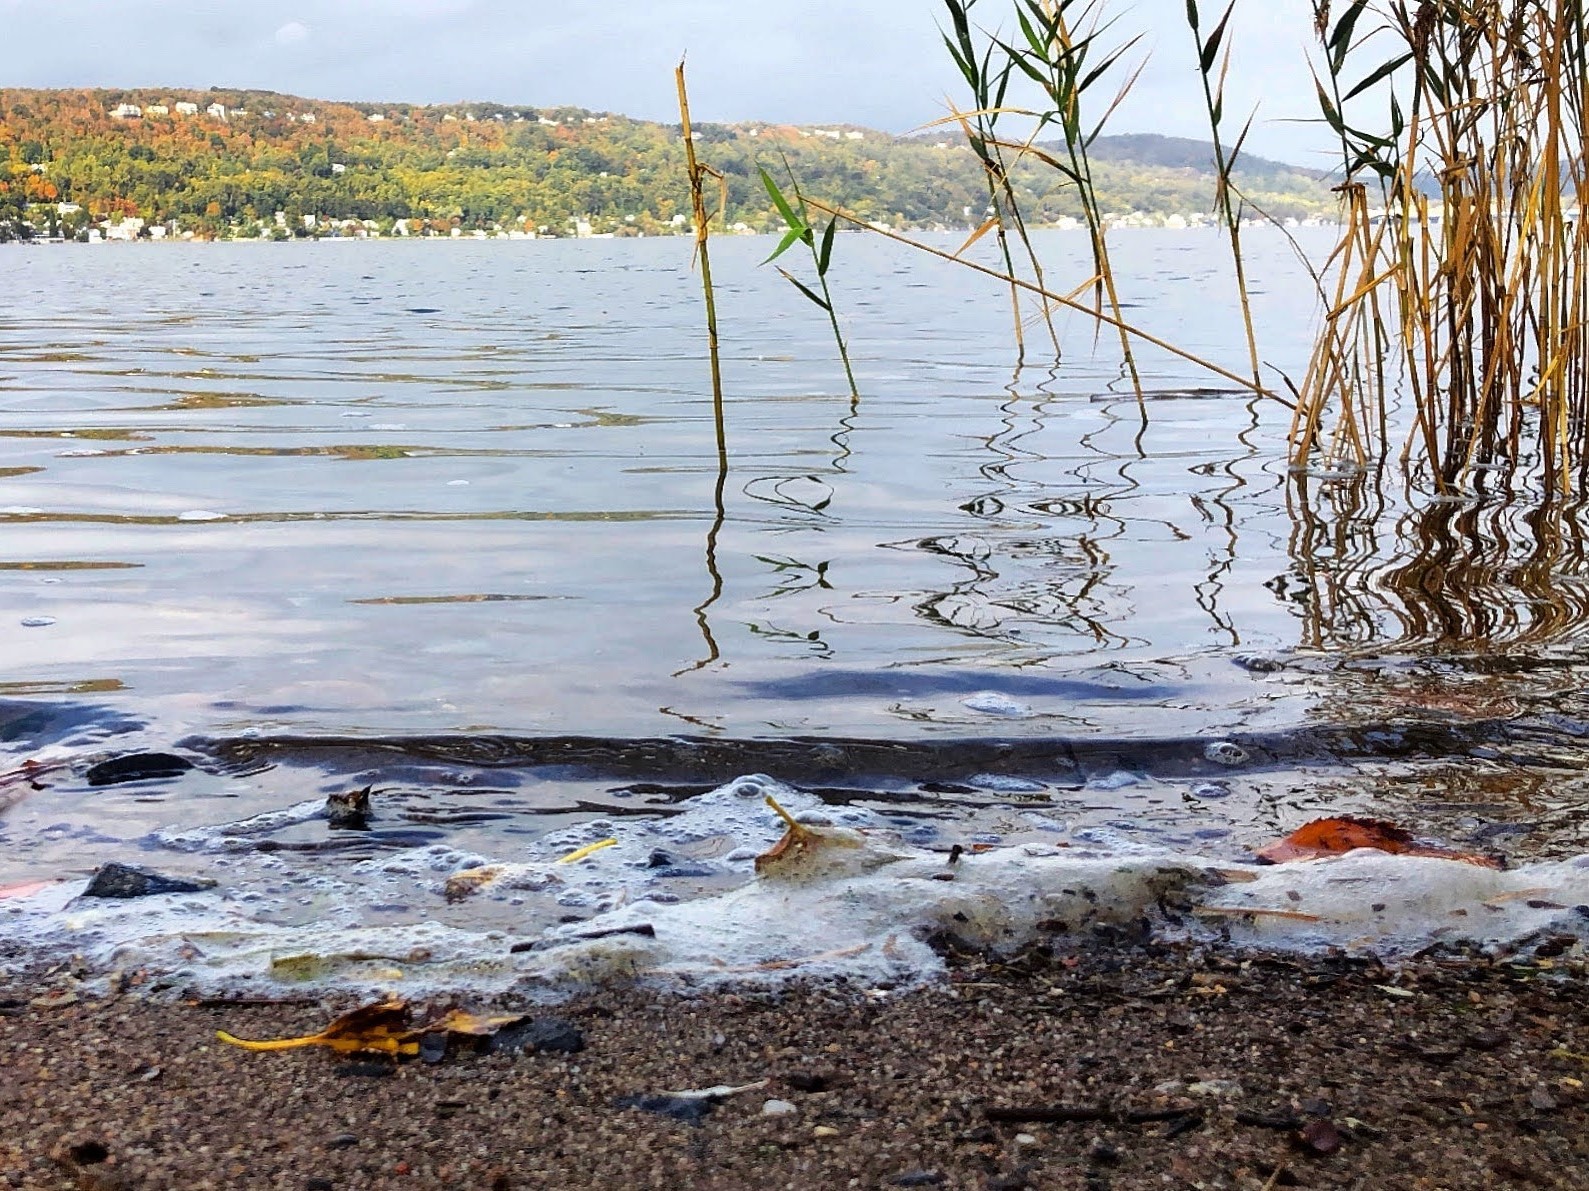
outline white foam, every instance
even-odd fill
[[[164,836],[167,846],[219,854],[227,879],[216,891],[115,901],[81,898],[82,881],[0,901],[0,936],[26,959],[79,955],[95,970],[161,971],[172,985],[214,991],[290,984],[424,992],[515,989],[552,994],[592,981],[645,977],[699,984],[780,982],[799,975],[898,984],[930,979],[942,971],[935,935],[998,951],[1050,936],[1085,935],[1098,925],[1146,922],[1167,936],[1216,938],[1289,952],[1336,947],[1393,955],[1441,942],[1505,947],[1545,933],[1585,938],[1589,918],[1589,856],[1498,871],[1455,861],[1360,851],[1325,860],[1258,868],[1208,856],[1145,848],[1109,831],[1054,833],[1054,840],[950,855],[909,846],[865,810],[826,808],[818,799],[759,776],[740,779],[689,802],[671,818],[594,821],[537,839],[519,858],[490,858],[433,844],[350,866],[337,877],[294,878],[278,855],[247,859],[235,846],[264,825],[307,816],[307,802],[272,817]],[[372,892],[399,890],[410,903],[441,908],[459,873],[473,874],[453,889],[461,911],[492,907],[489,927],[426,922],[376,927],[364,921]],[[752,861],[781,835],[782,824],[761,800],[769,792],[794,814],[850,841],[757,876]],[[583,921],[542,928],[570,905],[594,914]],[[617,841],[568,864],[560,858],[605,838]]]

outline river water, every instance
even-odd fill
[[[1060,364],[1041,322],[1029,321],[1024,365],[1013,347],[1008,294],[995,282],[871,236],[839,239],[833,281],[861,395],[850,398],[823,316],[768,266],[763,239],[714,240],[726,397],[720,458],[696,277],[687,240],[46,246],[6,249],[7,303],[0,315],[0,716],[0,883],[81,874],[112,858],[188,872],[203,866],[171,833],[249,821],[247,849],[306,872],[425,847],[496,858],[592,820],[669,815],[710,786],[758,770],[881,814],[923,839],[1018,840],[1078,827],[1234,853],[1325,810],[1370,811],[1476,845],[1560,855],[1587,845],[1579,738],[1589,729],[1576,653],[1586,590],[1571,512],[1549,551],[1526,508],[1407,515],[1407,497],[1330,474],[1289,478],[1283,455],[1289,411],[1165,351],[1142,349],[1143,401],[1123,382],[1112,339],[1076,315],[1059,315]],[[1246,352],[1220,241],[1210,232],[1122,230],[1113,243],[1129,320],[1239,372]],[[1300,245],[1262,229],[1247,237],[1266,384],[1302,379],[1319,306],[1298,251],[1322,257],[1333,233],[1303,228]],[[343,832],[283,809],[374,783],[372,830]],[[146,752],[175,753],[195,768],[142,781],[90,781],[100,760]],[[1040,235],[1051,287],[1067,291],[1090,275],[1080,235]],[[434,912],[400,899],[399,918]]]

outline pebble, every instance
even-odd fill
[[[47,627],[56,624],[56,618],[47,616],[29,616],[21,619],[20,624],[24,627]]]
[[[820,1138],[838,1136],[840,1132],[838,1129],[830,1126],[820,1125],[813,1128],[813,1135]]]
[[[769,1099],[762,1106],[762,1115],[771,1117],[795,1114],[798,1110],[794,1104],[788,1101],[779,1099]]]
[[[1038,1140],[1035,1135],[1023,1132],[1015,1135],[1014,1139],[1015,1144],[1021,1146],[1034,1146],[1038,1144]]]
[[[1230,1098],[1239,1097],[1243,1090],[1240,1084],[1234,1080],[1217,1079],[1193,1082],[1185,1086],[1186,1094],[1197,1096],[1206,1096],[1218,1098]]]

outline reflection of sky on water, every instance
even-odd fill
[[[1500,641],[1567,631],[1549,558],[1519,571],[1510,545],[1472,563],[1495,582],[1456,622],[1430,575],[1450,563],[1440,530],[1396,572],[1387,571],[1373,529],[1334,480],[1288,488],[1280,459],[1287,414],[1151,347],[1141,353],[1148,423],[1082,316],[1059,316],[1066,360],[1014,366],[1007,298],[995,284],[875,239],[841,238],[836,283],[863,395],[852,409],[823,323],[775,273],[755,268],[767,244],[728,238],[714,248],[723,326],[730,466],[714,528],[717,457],[687,242],[246,245],[15,249],[7,258],[33,303],[0,321],[0,623],[12,624],[6,679],[15,691],[120,683],[129,702],[203,728],[258,722],[366,731],[490,729],[641,734],[678,730],[898,732],[1066,727],[1115,734],[1260,727],[1299,716],[1305,679],[1260,664],[1299,646],[1449,637],[1465,616]],[[1245,352],[1218,238],[1209,233],[1120,231],[1112,248],[1134,323],[1237,368]],[[1295,378],[1304,364],[1314,306],[1307,277],[1278,233],[1252,232],[1250,272],[1266,360]],[[1084,240],[1053,232],[1040,238],[1056,288],[1085,280]],[[842,677],[888,670],[924,675],[875,688]],[[1520,612],[1481,614],[1514,588],[1536,593]],[[984,690],[1026,711],[1003,716],[966,702]],[[1032,676],[1060,685],[1023,696]]]

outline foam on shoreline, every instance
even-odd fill
[[[1337,948],[1392,957],[1440,944],[1505,949],[1543,938],[1582,942],[1589,933],[1589,855],[1498,871],[1450,860],[1360,850],[1332,859],[1260,867],[1215,856],[1136,848],[1097,832],[953,855],[924,849],[859,808],[835,808],[762,776],[751,775],[699,797],[670,818],[596,821],[536,839],[522,859],[482,857],[432,845],[350,867],[345,879],[271,885],[223,865],[245,824],[181,832],[163,843],[174,850],[215,853],[222,884],[214,890],[113,901],[82,897],[83,881],[64,882],[0,901],[0,970],[74,958],[95,978],[142,973],[149,984],[210,994],[325,988],[401,990],[409,995],[509,991],[552,997],[603,980],[657,979],[686,985],[775,984],[794,978],[844,978],[864,984],[896,986],[931,980],[944,970],[938,941],[1004,952],[1044,938],[1088,939],[1102,927],[1143,925],[1164,935],[1301,953]],[[855,843],[796,870],[755,873],[755,857],[777,841],[783,826],[763,801],[769,793],[802,820],[852,832]],[[416,901],[480,899],[497,907],[477,930],[432,921],[371,925],[369,898],[400,886]],[[617,841],[568,864],[558,858],[606,838]],[[558,909],[577,919],[537,930],[528,923],[555,921]]]

